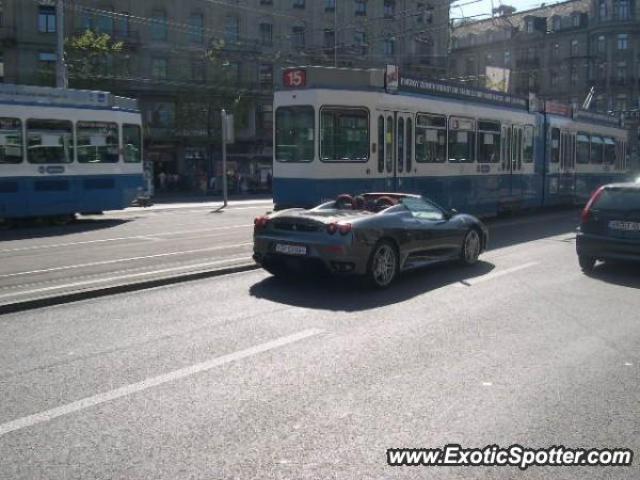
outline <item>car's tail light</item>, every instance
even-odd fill
[[[333,222],[327,225],[327,233],[329,233],[331,235],[335,234],[338,230],[338,226],[337,223]]]
[[[261,216],[254,219],[254,229],[257,230],[265,229],[269,222],[269,218],[266,216]]]
[[[582,212],[581,218],[582,224],[587,223],[590,218],[592,208],[597,201],[603,193],[605,187],[601,186],[592,194],[589,200],[584,208]]]
[[[342,224],[338,224],[338,230],[341,235],[346,235],[352,231],[352,225],[349,223],[346,223]]]

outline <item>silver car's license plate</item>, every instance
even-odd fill
[[[279,243],[275,245],[275,251],[279,253],[290,255],[307,255],[307,247],[298,245],[280,244]]]
[[[609,221],[609,228],[614,230],[631,231],[640,231],[640,222],[620,221]]]

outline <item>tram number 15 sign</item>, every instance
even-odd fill
[[[306,84],[306,71],[301,69],[295,69],[293,70],[288,70],[283,73],[283,83],[285,87],[291,88],[295,88],[304,87]]]

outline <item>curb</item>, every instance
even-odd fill
[[[90,299],[99,298],[122,293],[132,292],[185,282],[256,270],[262,268],[256,264],[245,264],[212,270],[185,274],[133,283],[113,286],[96,289],[58,295],[44,298],[21,301],[0,305],[0,315],[16,313],[58,305]]]

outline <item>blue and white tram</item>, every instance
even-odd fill
[[[51,216],[70,216],[76,213],[91,213],[121,209],[131,204],[139,193],[143,183],[142,142],[142,129],[141,116],[135,101],[113,96],[107,93],[9,85],[0,86],[0,219]]]
[[[283,74],[284,87],[275,94],[274,170],[273,185],[276,207],[313,205],[342,193],[356,193],[368,191],[400,191],[424,194],[444,206],[488,216],[507,210],[584,200],[596,184],[623,174],[626,131],[613,126],[530,112],[527,100],[494,92],[459,89],[458,98],[439,94],[444,85],[424,82],[431,90],[427,95],[414,89],[391,93],[386,88],[382,70],[355,70],[307,67],[287,70]],[[585,158],[582,140],[586,135],[589,149]]]

